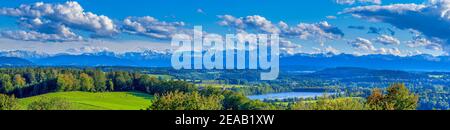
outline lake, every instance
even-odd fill
[[[272,93],[260,95],[251,95],[247,97],[253,100],[257,100],[272,99],[281,99],[298,98],[312,98],[320,96],[322,96],[326,93],[324,92],[284,92],[280,93]],[[327,93],[329,95],[334,93]]]

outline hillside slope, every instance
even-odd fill
[[[26,109],[29,104],[34,101],[44,96],[48,97],[52,97],[63,98],[71,103],[72,109],[77,110],[138,110],[145,109],[150,106],[153,96],[144,93],[136,92],[105,92],[101,93],[81,92],[55,92],[57,93],[52,93],[20,99],[19,100],[19,104],[21,105],[22,109]]]
[[[33,64],[33,63],[27,60],[19,58],[11,57],[0,57],[0,66],[28,66]]]

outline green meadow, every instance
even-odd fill
[[[151,104],[152,97],[154,96],[147,94],[139,92],[101,92],[97,93],[87,92],[58,92],[54,93],[45,94],[26,98],[19,99],[19,103],[22,109],[27,109],[27,105],[43,97],[57,98],[61,98],[69,102],[71,106],[71,109],[76,110],[139,110],[148,108]]]

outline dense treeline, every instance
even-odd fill
[[[224,90],[217,88],[207,87],[201,90],[188,93],[184,93],[176,91],[167,93],[162,95],[157,95],[153,101],[152,105],[148,108],[151,110],[277,110],[286,109],[284,107],[270,103],[263,102],[258,100],[251,100],[243,94],[228,90]]]
[[[19,109],[19,106],[15,97],[13,96],[9,96],[4,94],[0,94],[0,110],[15,110]]]
[[[103,71],[99,69],[54,68],[12,68],[6,69],[4,68],[0,70],[0,93],[11,95],[22,98],[52,92],[75,91],[102,92],[113,91],[140,91],[157,95],[154,101],[154,105],[149,107],[149,109],[166,110],[215,110],[219,109],[230,110],[253,110],[278,109],[274,105],[260,101],[254,101],[249,99],[243,94],[228,90],[223,90],[219,88],[207,87],[201,88],[195,87],[192,83],[178,80],[164,80],[157,77],[133,71]],[[43,99],[27,107],[29,109],[36,110],[68,109],[67,104],[60,100],[54,99]],[[4,99],[14,103],[15,98],[5,96]],[[48,104],[56,104],[56,106],[52,106]]]
[[[169,91],[174,91],[176,90],[186,92],[195,90],[194,85],[187,82],[168,80],[163,80],[156,78],[158,77],[151,76],[137,72],[115,71],[106,72],[99,69],[80,69],[58,68],[11,68],[5,69],[0,69],[0,93],[11,95],[14,95],[19,98],[32,96],[50,92],[75,91],[101,92],[110,91],[130,91],[134,90],[146,92],[150,94],[161,93],[165,93]]]
[[[207,96],[201,95],[197,92],[187,93],[176,91],[175,92],[171,92],[166,94],[163,96],[157,96],[156,101],[155,99],[152,105],[151,105],[149,109],[152,110],[221,110],[222,108],[221,101],[223,97],[216,95]]]
[[[317,100],[309,101],[301,101],[293,104],[289,106],[290,109],[295,110],[416,110],[418,106],[418,95],[411,93],[408,89],[404,84],[397,83],[393,84],[384,90],[378,89],[373,89],[371,95],[367,99],[361,98],[356,98],[348,97],[333,99],[328,97],[324,97]]]
[[[233,85],[258,86],[256,87],[247,87],[225,88],[235,91],[241,92],[247,95],[261,94],[279,92],[297,91],[297,89],[314,88],[331,88],[326,90],[328,92],[344,92],[345,96],[354,97],[368,97],[371,93],[373,88],[379,87],[384,88],[394,83],[398,82],[405,83],[408,88],[413,92],[419,94],[419,109],[424,110],[430,110],[435,109],[442,110],[446,110],[450,109],[450,74],[443,72],[412,72],[384,71],[370,70],[358,68],[339,68],[323,70],[318,73],[309,72],[303,73],[298,73],[295,71],[281,71],[278,80],[268,81],[263,81],[259,80],[259,76],[260,72],[250,70],[246,71],[222,70],[174,70],[170,68],[146,68],[124,67],[101,67],[102,70],[143,71],[154,74],[159,74],[170,75],[177,79],[191,82],[197,84],[207,81],[213,81],[218,84]]]
[[[393,84],[384,91],[380,89],[374,89],[371,95],[367,99],[359,97],[341,97],[325,96],[314,100],[304,101],[299,101],[292,104],[284,105],[273,103],[268,103],[257,100],[250,100],[241,94],[237,94],[227,90],[222,92],[220,89],[209,87],[200,91],[200,95],[196,92],[189,94],[187,94],[176,92],[156,97],[150,109],[157,110],[218,110],[222,109],[229,110],[283,110],[287,109],[294,110],[413,110],[417,109],[418,103],[418,96],[408,90],[404,84],[397,83]]]
[[[342,98],[328,97],[310,101],[300,101],[286,106],[281,104],[273,103],[269,103],[257,100],[251,100],[244,95],[245,91],[231,90],[214,87],[197,87],[192,83],[180,80],[168,79],[163,79],[136,71],[106,71],[96,68],[87,68],[83,69],[75,68],[2,68],[0,71],[0,94],[0,109],[5,110],[13,110],[18,109],[16,96],[20,98],[52,92],[75,91],[101,92],[116,91],[140,91],[156,95],[151,106],[146,109],[153,110],[280,110],[284,109],[301,110],[412,110],[417,108],[418,96],[409,92],[404,84],[393,84],[384,91],[375,88],[367,99],[361,98]],[[70,104],[62,99],[42,99],[30,104],[27,109],[36,110],[41,110],[70,109]],[[279,91],[268,85],[263,84],[257,89],[248,91],[262,92]]]

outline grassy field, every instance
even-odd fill
[[[153,96],[144,93],[136,92],[105,92],[101,93],[81,92],[58,92],[54,93],[51,93],[27,98],[19,99],[19,104],[21,105],[22,109],[26,109],[29,104],[34,101],[39,99],[39,98],[44,96],[49,97],[56,97],[65,99],[71,103],[71,109],[78,110],[136,110],[145,109],[150,106]]]
[[[152,74],[148,74],[148,75],[156,78],[160,78],[164,80],[169,80],[173,78],[172,76],[168,75],[164,75]]]

